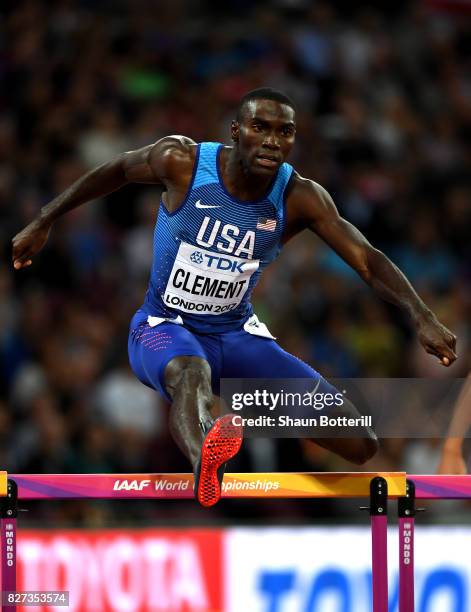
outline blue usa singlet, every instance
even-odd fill
[[[239,329],[252,314],[250,295],[263,269],[278,256],[284,224],[284,195],[294,168],[285,162],[281,165],[264,198],[258,201],[241,201],[230,195],[224,186],[220,172],[220,155],[224,145],[217,143],[200,143],[197,149],[192,179],[185,199],[177,210],[170,214],[161,204],[154,233],[154,254],[150,280],[143,308],[148,315],[171,319],[180,318],[188,329],[201,333],[219,333]]]

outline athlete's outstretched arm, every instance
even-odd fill
[[[380,297],[396,305],[409,314],[415,324],[419,340],[427,352],[437,356],[446,367],[456,360],[456,337],[444,326],[439,322],[435,315],[421,299],[405,276],[383,253],[372,246],[358,229],[340,216],[334,203],[326,190],[314,182],[296,176],[287,201],[288,217],[288,236],[302,228],[309,228],[317,234],[347,262]]]
[[[189,138],[171,135],[141,149],[124,153],[90,171],[74,182],[71,186],[42,208],[38,216],[25,228],[13,238],[12,257],[15,270],[31,265],[33,256],[39,252],[46,242],[53,223],[60,216],[82,204],[111,193],[131,182],[162,184],[166,186],[178,176],[181,164],[190,161],[189,146],[195,144]]]

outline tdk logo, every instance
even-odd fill
[[[227,271],[243,273],[244,271],[243,267],[246,262],[240,262],[234,261],[230,259],[218,256],[214,256],[206,254],[205,256],[207,261],[207,267],[210,268]]]
[[[202,253],[198,251],[195,251],[191,254],[190,259],[191,261],[196,264],[202,264],[203,262],[203,258]]]
[[[221,257],[217,255],[202,254],[200,251],[194,251],[190,256],[191,262],[199,265],[203,264],[205,258],[206,260],[206,267],[208,268],[234,272],[243,273],[244,269],[243,267],[246,262],[238,262],[228,258]]]

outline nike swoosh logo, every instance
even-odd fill
[[[200,199],[195,203],[195,207],[198,208],[216,208],[223,207],[220,205],[212,205],[202,204]]]

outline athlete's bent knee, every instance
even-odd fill
[[[338,455],[344,459],[361,466],[375,455],[379,448],[378,441],[373,431],[367,430],[363,438],[362,436],[351,438],[324,438],[312,439],[312,441]]]
[[[379,445],[378,440],[373,433],[373,436],[365,438],[356,439],[356,445],[352,450],[351,455],[349,460],[358,465],[362,465],[372,458],[379,450]]]

